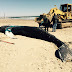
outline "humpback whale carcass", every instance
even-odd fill
[[[5,32],[6,29],[11,29],[11,32],[15,35],[20,35],[29,37],[43,40],[54,43],[58,48],[58,51],[57,49],[55,53],[56,57],[57,57],[61,59],[63,61],[69,61],[70,60],[71,62],[72,58],[72,50],[70,50],[70,48],[63,42],[58,39],[54,36],[40,28],[36,27],[22,26],[4,26],[0,27],[0,32],[6,33]]]

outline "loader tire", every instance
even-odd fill
[[[62,29],[62,24],[57,24],[57,29]]]

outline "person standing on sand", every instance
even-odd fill
[[[54,12],[54,15],[51,21],[52,22],[53,20],[53,28],[52,32],[55,32],[56,31],[58,19],[56,14]]]
[[[48,28],[50,27],[50,22],[48,18],[47,18],[45,14],[43,17],[43,22],[41,23],[43,23],[45,27],[45,31],[46,31],[46,27],[48,32]]]

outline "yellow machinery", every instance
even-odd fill
[[[63,27],[63,23],[64,23],[72,22],[72,4],[63,4],[59,7],[61,8],[59,9],[56,7],[51,9],[48,14],[46,14],[44,13],[37,18],[35,18],[35,21],[39,23],[40,24],[43,20],[43,15],[47,15],[46,16],[51,22],[53,15],[54,17],[54,12],[56,14],[59,20],[58,24],[58,28],[62,28]],[[69,26],[69,24],[67,25],[66,23],[66,26]],[[70,23],[70,27],[72,24]],[[65,24],[64,25],[65,27]]]

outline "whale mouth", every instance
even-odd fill
[[[62,62],[65,62],[72,61],[72,50],[70,49],[68,45],[64,44],[61,46],[60,46],[58,50],[56,50],[55,54],[57,58],[61,59]]]

